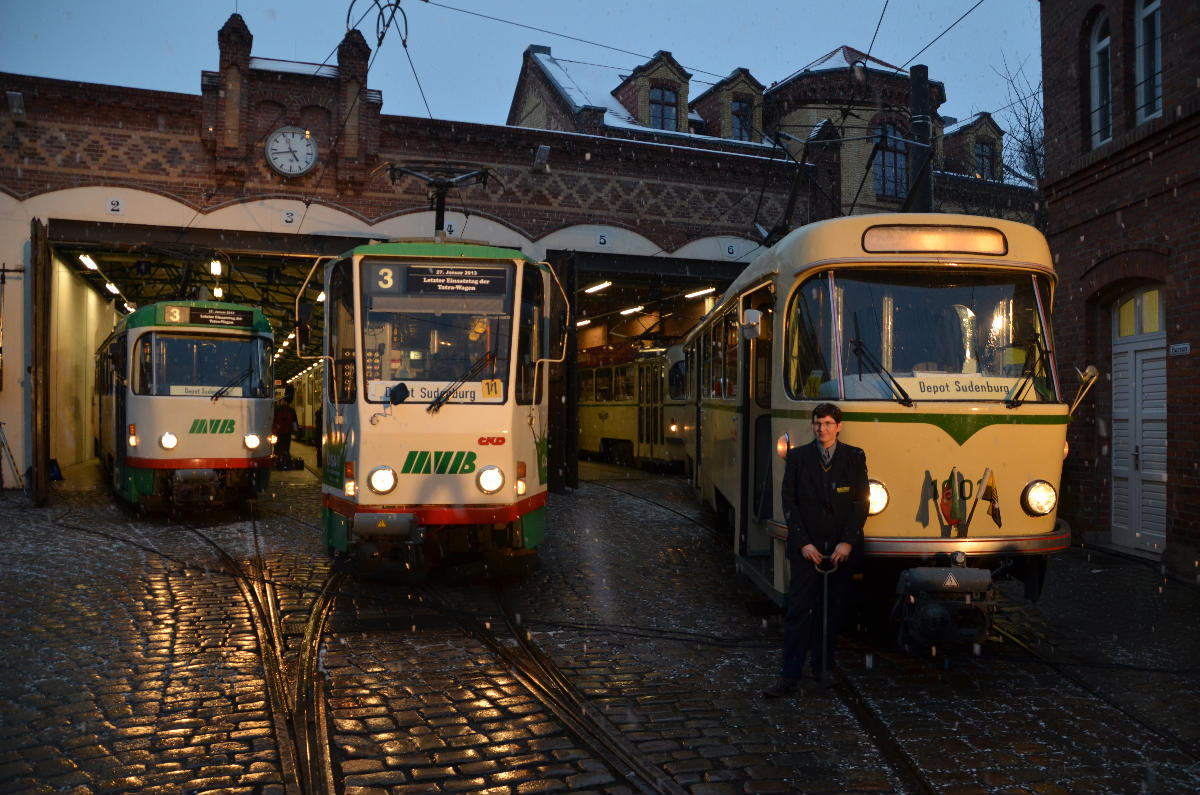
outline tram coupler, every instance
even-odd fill
[[[899,622],[898,639],[901,645],[909,648],[950,647],[981,642],[989,631],[996,608],[996,591],[989,569],[958,566],[943,567],[915,567],[902,571],[897,582],[895,615]]]

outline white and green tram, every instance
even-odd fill
[[[335,555],[353,557],[364,570],[388,563],[418,573],[439,567],[529,559],[544,536],[548,478],[548,364],[563,358],[566,298],[550,267],[515,250],[482,244],[428,240],[361,245],[324,265],[324,357],[327,362],[322,414],[323,486],[322,524],[325,546]]]
[[[97,351],[95,384],[99,418],[97,448],[100,462],[117,496],[141,508],[162,508],[170,506],[233,504],[255,497],[267,487],[273,460],[270,436],[273,416],[272,328],[260,308],[213,301],[168,301],[142,307],[121,318]]]

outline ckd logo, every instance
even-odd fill
[[[234,434],[236,425],[235,420],[231,419],[207,419],[197,418],[193,420],[189,432],[192,434]]]
[[[423,451],[413,450],[408,453],[400,474],[468,474],[475,470],[476,453],[472,451]]]

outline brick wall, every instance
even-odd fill
[[[1188,356],[1168,356],[1168,485],[1165,562],[1193,578],[1200,553],[1200,352],[1200,150],[1200,85],[1196,78],[1197,54],[1200,50],[1200,4],[1162,3],[1163,116],[1139,124],[1133,111],[1133,1],[1045,0],[1041,3],[1047,176],[1043,184],[1049,215],[1049,240],[1060,278],[1054,313],[1058,363],[1068,385],[1072,366],[1096,365],[1103,374],[1069,429],[1070,452],[1064,477],[1063,515],[1077,531],[1107,533],[1111,527],[1111,313],[1115,300],[1142,285],[1158,285],[1163,292],[1167,344],[1190,343],[1194,351]],[[1113,138],[1093,151],[1087,127],[1088,32],[1099,8],[1109,14],[1112,54]]]

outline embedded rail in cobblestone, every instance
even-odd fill
[[[289,678],[286,641],[278,596],[274,582],[267,576],[260,552],[250,559],[248,573],[228,552],[197,529],[191,528],[192,532],[214,550],[234,579],[248,606],[258,641],[278,743],[281,766],[289,791],[302,794],[334,792],[334,777],[327,726],[328,722],[324,685],[317,663],[325,620],[347,575],[334,571],[329,572],[310,606],[298,657]]]

